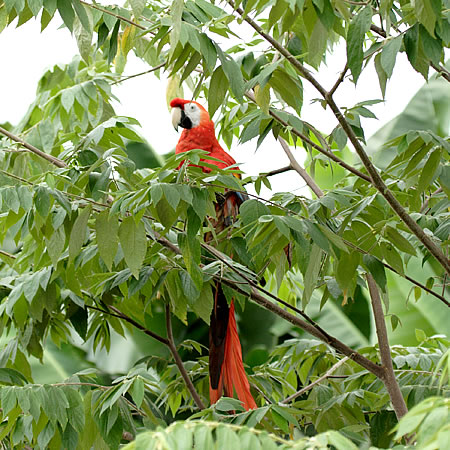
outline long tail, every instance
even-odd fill
[[[258,408],[250,391],[250,385],[243,365],[242,352],[235,319],[234,301],[233,300],[229,308],[225,297],[219,282],[216,286],[215,304],[211,317],[210,331],[209,335],[210,339],[210,355],[209,360],[210,382],[210,400],[212,404],[217,402],[224,390],[226,396],[233,397],[235,391],[246,410]]]

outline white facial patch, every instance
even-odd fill
[[[192,128],[197,127],[200,123],[200,116],[201,112],[200,109],[196,104],[192,103],[186,103],[184,107],[184,111],[191,121],[192,125]]]

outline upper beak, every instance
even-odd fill
[[[172,123],[175,130],[178,131],[178,126],[179,128],[182,118],[182,111],[180,107],[176,107],[172,108]]]

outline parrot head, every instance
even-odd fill
[[[202,125],[210,124],[210,118],[208,113],[205,108],[196,102],[179,98],[175,98],[170,102],[170,106],[172,109],[172,124],[177,132],[179,126],[188,130]]]

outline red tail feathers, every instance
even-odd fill
[[[213,388],[210,380],[210,400],[212,404],[216,403],[222,395],[222,391],[225,390],[225,395],[229,397],[233,397],[234,390],[242,403],[246,410],[258,408],[250,391],[250,387],[245,370],[243,366],[241,346],[237,330],[235,317],[234,302],[232,301],[229,308],[228,323],[225,340],[225,346],[223,360],[220,370],[220,376],[217,388]],[[212,364],[210,359],[210,365]]]

